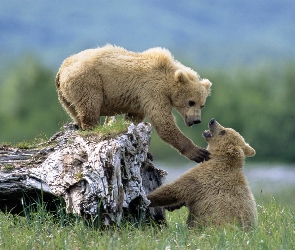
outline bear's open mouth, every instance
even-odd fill
[[[205,130],[203,133],[203,136],[207,138],[212,137],[212,135],[210,131],[209,130]]]

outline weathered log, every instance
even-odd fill
[[[151,132],[151,126],[147,123],[141,123],[136,126],[132,124],[128,127],[128,131],[113,138],[103,138],[98,134],[93,134],[86,136],[81,135],[73,126],[68,126],[66,130],[58,133],[53,136],[43,149],[23,150],[2,146],[0,150],[0,210],[15,213],[21,213],[24,208],[24,201],[36,200],[41,195],[45,202],[52,205],[55,198],[62,199],[66,205],[66,211],[80,216],[86,219],[93,219],[98,218],[102,225],[120,224],[123,219],[142,220],[153,220],[157,222],[165,222],[165,214],[163,209],[148,208],[149,201],[145,196],[154,189],[162,184],[167,173],[154,167],[148,155]]]

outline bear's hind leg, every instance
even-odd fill
[[[203,219],[202,221],[202,217],[198,212],[196,206],[196,204],[191,204],[187,205],[189,212],[189,214],[186,222],[188,227],[191,228],[200,228],[204,226],[205,225]]]
[[[81,122],[81,129],[84,130],[92,129],[97,125],[99,124],[99,117],[96,118],[95,116],[89,116],[89,114],[85,114],[87,115],[80,115],[80,118],[79,118]]]
[[[80,121],[79,121],[76,110],[73,104],[67,101],[65,97],[59,92],[61,91],[58,91],[58,98],[63,107],[74,121],[75,124],[79,127],[81,127]]]
[[[186,222],[188,227],[191,228],[195,228],[196,226],[196,216],[191,213],[191,211],[189,211],[189,214]]]
[[[82,102],[79,103],[76,108],[77,110],[77,116],[79,120],[80,124],[80,128],[82,128],[84,130],[88,129],[92,129],[94,127],[99,124],[100,116],[100,106],[101,106],[99,102],[93,102],[93,98],[89,97],[91,98],[88,98]]]

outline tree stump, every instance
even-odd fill
[[[65,130],[54,135],[42,149],[18,149],[3,145],[0,149],[0,209],[7,212],[20,214],[29,203],[41,197],[50,208],[54,206],[54,200],[59,199],[65,202],[67,213],[76,214],[85,219],[99,220],[101,225],[120,225],[123,219],[136,221],[143,220],[151,220],[161,223],[165,223],[165,213],[163,208],[148,208],[150,201],[146,198],[147,194],[163,183],[167,172],[154,167],[148,153],[151,134],[151,125],[147,123],[141,123],[137,125],[132,124],[128,127],[128,131],[113,138],[109,138],[98,134],[83,136],[72,126],[68,126]]]

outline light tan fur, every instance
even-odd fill
[[[244,162],[246,157],[255,155],[255,151],[244,139],[238,132],[230,128],[225,128],[212,119],[209,124],[209,130],[204,132],[203,135],[208,144],[208,149],[210,152],[211,159],[189,170],[173,182],[162,186],[150,193],[147,197],[151,202],[150,206],[171,206],[179,204],[185,204],[189,211],[189,215],[187,221],[188,226],[193,227],[202,227],[210,225],[219,226],[235,223],[247,229],[257,224],[257,211],[255,201],[243,171]]]
[[[119,114],[126,114],[126,118],[136,123],[142,122],[145,117],[149,118],[160,138],[174,147],[181,153],[190,159],[199,162],[208,158],[208,151],[197,146],[180,131],[174,121],[172,113],[173,106],[183,117],[188,126],[201,122],[201,109],[205,104],[206,99],[210,92],[211,82],[206,79],[201,79],[196,72],[176,61],[168,50],[160,48],[153,48],[141,53],[132,52],[116,46],[108,45],[100,48],[85,50],[66,59],[61,66],[56,77],[56,84],[59,100],[65,109],[80,128],[89,130],[99,123],[100,116],[111,116]]]

